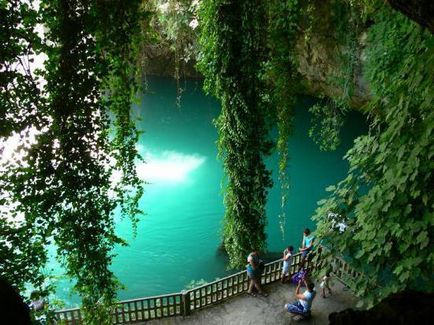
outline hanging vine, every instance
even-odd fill
[[[309,135],[322,151],[329,151],[336,150],[340,143],[340,131],[344,123],[344,113],[348,108],[337,100],[323,99],[322,102],[315,104],[309,108],[309,112],[312,114],[311,121],[311,127],[308,132]]]
[[[43,291],[47,288],[44,283],[45,277],[42,270],[47,260],[47,255],[44,247],[47,241],[45,236],[46,232],[42,227],[34,227],[31,221],[23,218],[24,208],[17,204],[11,205],[10,193],[15,185],[9,181],[14,175],[12,170],[18,167],[20,154],[15,154],[17,162],[7,159],[6,148],[7,144],[5,140],[12,136],[23,140],[29,133],[29,125],[35,125],[41,129],[46,122],[38,114],[37,108],[45,103],[37,83],[41,80],[29,69],[33,57],[40,48],[41,41],[35,30],[35,26],[38,20],[38,14],[30,4],[17,1],[0,1],[0,83],[0,183],[0,276],[19,290],[25,290],[25,283],[31,282],[38,290]],[[26,148],[26,144],[22,143],[22,149]],[[17,208],[11,211],[9,207]]]
[[[46,261],[46,248],[54,241],[59,259],[69,276],[76,281],[74,288],[82,298],[84,323],[95,324],[111,323],[110,306],[114,301],[119,284],[110,268],[114,245],[125,243],[115,234],[114,211],[119,205],[123,214],[131,217],[135,226],[138,200],[143,191],[135,170],[137,131],[130,116],[131,102],[138,88],[134,73],[141,1],[116,2],[110,1],[70,0],[43,1],[38,12],[34,7],[34,3],[24,4],[19,1],[2,2],[1,12],[5,17],[5,29],[2,62],[2,76],[1,103],[7,111],[2,117],[9,127],[1,135],[6,137],[18,132],[22,141],[15,159],[2,162],[1,189],[1,203],[9,208],[1,211],[1,274],[21,289],[27,284],[42,286],[45,276],[40,272]],[[48,55],[44,70],[32,72],[25,64],[25,69],[12,69],[22,60],[39,51]],[[46,27],[43,43],[35,31],[37,22]],[[18,277],[15,264],[22,265],[27,275]],[[117,171],[121,172],[121,180],[114,184],[110,177]],[[37,85],[42,76],[46,80],[45,84]],[[116,131],[110,136],[111,126]],[[109,119],[108,108],[112,113]]]
[[[281,191],[281,211],[279,217],[279,224],[283,240],[285,236],[286,210],[286,204],[290,186],[287,171],[289,156],[288,144],[292,129],[293,109],[298,88],[298,80],[296,56],[295,52],[297,37],[299,33],[299,22],[301,14],[301,5],[298,0],[286,1],[280,1],[277,0],[268,2],[269,16],[269,29],[268,33],[269,59],[267,63],[266,78],[268,82],[271,102],[275,110],[278,133],[278,137],[276,147],[279,154],[279,164],[278,168]]]
[[[354,1],[331,0],[330,3],[330,15],[331,22],[330,27],[333,31],[333,36],[336,43],[335,45],[338,49],[336,56],[338,68],[331,71],[327,76],[327,84],[339,90],[339,93],[331,98],[324,99],[311,107],[308,111],[312,114],[311,121],[312,126],[309,131],[309,135],[312,139],[319,147],[322,151],[331,151],[336,150],[340,143],[340,132],[344,122],[345,114],[349,109],[355,93],[356,77],[361,72],[360,68],[361,46],[359,40],[361,34],[364,26],[364,18],[363,20],[364,9],[363,5]],[[311,24],[322,24],[317,20],[313,20]],[[318,2],[312,1],[313,6],[318,6]],[[317,27],[314,27],[310,31],[312,34]]]
[[[267,139],[267,131],[265,121],[265,111],[262,101],[261,63],[265,57],[265,31],[263,23],[266,15],[263,1],[258,0],[252,1],[204,0],[201,5],[200,18],[200,36],[201,53],[199,67],[205,77],[205,89],[216,96],[221,101],[222,111],[215,123],[219,134],[218,142],[219,156],[222,160],[227,177],[224,200],[226,209],[224,218],[223,235],[224,248],[229,253],[230,267],[241,267],[245,265],[246,255],[253,249],[265,249],[265,206],[267,195],[267,189],[272,184],[270,173],[265,166],[263,158],[270,153],[271,144]]]
[[[144,191],[135,172],[134,163],[138,156],[135,145],[138,135],[129,107],[138,89],[135,67],[138,46],[145,36],[140,34],[141,1],[79,0],[42,0],[39,13],[32,1],[0,1],[0,87],[0,135],[3,141],[13,135],[22,140],[14,160],[2,161],[0,168],[0,204],[11,209],[0,209],[0,275],[22,290],[29,283],[46,290],[45,276],[41,272],[47,260],[46,248],[54,240],[60,260],[76,283],[75,288],[82,298],[86,323],[102,324],[110,322],[108,306],[114,301],[119,284],[110,269],[114,245],[125,243],[115,234],[113,212],[116,207],[136,225],[139,199]],[[318,222],[317,235],[332,253],[352,256],[351,264],[369,276],[356,278],[353,289],[370,305],[392,293],[407,288],[433,290],[430,272],[434,266],[433,233],[433,159],[434,46],[433,35],[380,1],[332,0],[334,31],[343,68],[327,78],[343,92],[311,110],[318,119],[309,134],[327,150],[338,146],[342,116],[352,95],[361,55],[358,37],[367,20],[369,25],[364,73],[373,96],[365,109],[372,114],[370,134],[358,138],[346,157],[351,165],[344,181],[328,188],[332,196],[322,201],[314,219]],[[199,67],[205,76],[205,89],[221,101],[222,111],[217,121],[219,155],[226,171],[223,240],[232,267],[243,267],[248,252],[253,249],[265,249],[265,203],[272,178],[263,161],[273,147],[268,138],[269,118],[274,112],[278,127],[279,175],[282,186],[282,212],[290,184],[286,172],[289,156],[288,147],[298,75],[295,49],[300,36],[308,38],[316,32],[312,25],[323,23],[323,17],[314,11],[320,1],[202,0],[199,19],[200,41]],[[44,72],[30,70],[31,56],[44,51],[48,56]],[[38,22],[47,27],[44,40],[35,32]],[[121,173],[121,180],[115,184],[110,179],[116,171]],[[183,28],[190,24],[183,16]]]
[[[148,36],[145,29],[141,28],[140,23],[148,25],[148,13],[144,11],[140,0],[115,2],[107,0],[105,1],[96,1],[96,12],[98,24],[95,32],[96,46],[102,61],[100,67],[103,78],[101,89],[108,91],[109,95],[101,98],[103,104],[114,115],[110,122],[115,135],[110,140],[110,154],[116,160],[115,170],[120,172],[121,178],[114,188],[122,216],[128,217],[132,220],[134,231],[136,231],[137,220],[136,216],[142,213],[138,208],[138,202],[143,194],[143,182],[138,178],[135,167],[136,160],[141,159],[136,148],[136,144],[140,133],[137,129],[131,113],[131,103],[135,102],[141,89],[141,76],[139,72],[137,59],[139,55],[140,44],[146,40]]]
[[[180,82],[189,65],[196,61],[197,53],[197,29],[198,23],[197,16],[197,12],[199,5],[199,0],[153,0],[148,2],[155,14],[151,21],[151,25],[158,36],[156,41],[160,47],[164,47],[168,48],[173,56],[174,70],[173,76],[177,83],[177,94],[176,103],[179,108],[182,94],[185,89]]]

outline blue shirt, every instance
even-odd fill
[[[304,247],[307,248],[311,245],[314,239],[314,236],[312,235],[308,236],[304,236],[303,239]],[[313,244],[312,247],[309,249],[313,249]]]

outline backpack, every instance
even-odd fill
[[[297,284],[305,278],[308,274],[308,270],[303,268],[302,269],[292,275],[291,280],[292,283]]]

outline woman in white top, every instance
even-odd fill
[[[283,262],[282,273],[281,282],[284,283],[286,279],[290,274],[290,269],[292,262],[292,255],[294,250],[293,246],[287,246],[289,247],[285,249],[283,253]]]

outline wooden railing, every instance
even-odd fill
[[[156,319],[177,316],[187,316],[192,312],[220,302],[229,298],[247,291],[249,282],[246,270],[195,288],[177,293],[122,301],[115,304],[112,314],[113,324],[118,324],[140,322]],[[261,280],[262,284],[267,284],[277,281],[281,279],[282,265],[282,260],[280,259],[266,264],[264,270]],[[56,319],[61,323],[71,324],[80,324],[82,316],[79,308],[56,311]],[[301,254],[295,254],[292,261],[290,272],[294,273],[301,260]]]
[[[142,322],[154,319],[176,316],[184,315],[185,306],[182,293],[177,293],[171,294],[136,299],[126,300],[116,303],[112,311],[112,324],[121,324],[138,322]],[[62,324],[80,324],[82,319],[79,308],[56,311],[56,319]]]
[[[352,286],[357,279],[366,275],[358,271],[354,270],[347,261],[341,257],[334,254],[332,254],[332,259],[329,266],[332,274],[334,278],[335,278],[348,287],[352,287]],[[318,257],[317,262],[322,260],[321,256],[323,252],[330,254],[329,249],[321,245],[317,251]],[[311,268],[315,268],[314,264]]]
[[[249,280],[246,271],[242,271],[232,275],[184,292],[184,299],[186,306],[185,311],[187,316],[192,311],[198,310],[217,303],[231,297],[247,291],[248,290]],[[261,280],[262,285],[272,283],[281,279],[282,265],[282,258],[265,265]],[[296,270],[301,261],[301,254],[296,254],[293,258],[290,273],[295,273]]]
[[[178,293],[122,301],[115,304],[112,313],[112,324],[119,324],[141,322],[168,317],[179,316],[188,316],[192,312],[221,302],[233,296],[238,295],[247,291],[249,282],[246,270],[237,273],[201,286]],[[282,259],[280,259],[266,264],[261,279],[262,284],[267,284],[275,282],[281,279],[282,265]],[[77,308],[73,309],[61,310],[56,312],[56,318],[61,323],[68,324],[80,324],[82,317],[80,310]],[[343,281],[350,277],[357,276],[343,259],[336,258],[337,267],[333,274]],[[300,252],[293,256],[290,272],[292,274],[296,272],[302,260]]]
[[[183,296],[179,293],[165,295],[123,301],[116,304],[112,314],[113,324],[120,324],[138,322],[154,319],[161,318],[184,315],[184,309]]]
[[[356,279],[366,275],[354,270],[345,260],[339,257],[333,256],[333,263],[332,268],[333,276],[337,278],[339,280],[345,285],[352,288],[352,284],[356,281]]]

